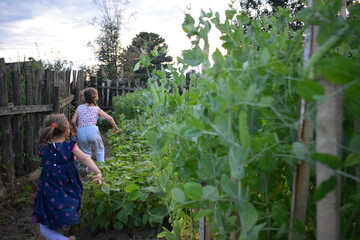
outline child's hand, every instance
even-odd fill
[[[118,127],[117,126],[113,128],[113,132],[116,133],[118,133],[120,131]]]
[[[94,182],[99,185],[103,184],[102,183],[102,175],[103,174],[100,173],[96,174],[97,175],[91,177]]]
[[[76,130],[72,130],[71,132],[72,136],[76,136],[77,131]]]

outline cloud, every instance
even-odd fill
[[[90,26],[89,22],[96,12],[96,9],[91,7],[90,1],[24,1],[20,0],[10,1],[6,0],[1,2],[1,10],[4,14],[1,19],[0,32],[2,37],[0,41],[0,52],[7,57],[6,61],[20,61],[29,57],[51,61],[59,58],[70,61],[78,62],[82,60],[94,61],[91,51],[86,46],[87,42],[96,36],[96,29]],[[66,5],[73,2],[77,2],[77,5]]]
[[[82,64],[95,64],[95,58],[91,50],[86,46],[89,41],[95,40],[99,32],[95,27],[88,24],[95,16],[99,16],[100,12],[90,0],[0,0],[0,57],[5,57],[5,61],[20,61],[31,56],[37,59],[49,60],[62,59],[74,62],[76,67]],[[197,21],[200,13],[200,9],[218,11],[223,14],[229,0],[198,0],[194,1],[178,0],[130,0],[127,13],[130,14],[135,12],[135,18],[129,18],[128,29],[123,29],[121,37],[123,46],[126,47],[139,32],[151,32],[159,34],[169,46],[169,54],[174,57],[180,56],[182,50],[190,48],[191,44],[182,29],[185,13],[191,13]],[[222,44],[215,38],[213,46]]]

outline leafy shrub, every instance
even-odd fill
[[[115,96],[113,99],[114,104],[114,108],[116,115],[118,115],[123,114],[124,115],[126,119],[134,119],[136,116],[141,115],[144,110],[145,102],[145,98],[142,93],[143,92],[139,90],[132,93],[128,93],[125,95]]]

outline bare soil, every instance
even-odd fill
[[[20,191],[9,199],[4,202],[0,203],[0,240],[44,240],[39,231],[39,225],[31,222],[31,217],[34,197],[34,192],[38,182],[34,182],[29,185],[33,185],[31,191]],[[67,236],[75,235],[77,240],[157,240],[156,236],[159,229],[155,229],[149,228],[140,230],[135,232],[121,231],[116,231],[114,230],[103,232],[94,233],[88,228],[74,230],[68,229],[63,230],[63,234]],[[106,150],[109,147],[105,138],[104,137],[104,142]],[[80,173],[85,170],[80,164]],[[81,211],[80,216],[81,218]]]

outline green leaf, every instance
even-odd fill
[[[135,71],[139,70],[140,66],[140,62],[137,62],[134,67],[133,71],[135,72]]]
[[[229,177],[227,175],[223,174],[221,178],[221,186],[223,191],[231,197],[234,198],[238,197],[237,196],[237,192],[238,188],[235,183],[231,181]]]
[[[101,214],[104,213],[105,211],[105,205],[104,201],[101,201],[96,208],[96,210],[97,216],[103,215]]]
[[[143,67],[148,67],[150,65],[151,61],[150,57],[148,56],[146,52],[145,52],[141,54],[140,57],[140,61],[141,65],[145,66]]]
[[[209,185],[206,185],[203,189],[203,195],[202,199],[204,200],[217,201],[219,198],[219,192],[217,188],[213,186]]]
[[[272,217],[275,221],[275,222],[281,226],[283,224],[287,224],[289,220],[289,218],[287,212],[282,207],[280,203],[276,202],[274,202],[274,204],[272,206],[272,214],[271,212]]]
[[[360,165],[360,153],[352,153],[348,155],[345,161],[344,166],[345,167],[350,167],[358,165]]]
[[[206,56],[205,55],[199,46],[196,46],[196,47],[190,50],[186,50],[182,51],[183,59],[184,57],[184,62],[194,67],[199,65],[205,61],[206,60]]]
[[[312,102],[316,101],[316,100],[319,96],[323,96],[325,93],[325,92],[322,86],[318,82],[310,80],[302,80],[297,82],[297,91],[301,97],[307,101]]]
[[[305,8],[303,9],[297,13],[297,19],[298,17],[299,21],[304,22],[307,24],[313,24],[317,25],[319,23],[319,19],[318,21],[316,14],[317,13],[315,8]]]
[[[308,155],[308,151],[304,144],[300,142],[294,142],[292,145],[292,151],[298,159],[305,160],[306,160],[306,156]]]
[[[109,185],[108,185],[104,183],[103,182],[101,189],[106,195],[110,195],[110,189]]]
[[[243,149],[238,145],[232,145],[234,146],[230,147],[229,156],[229,161],[231,173],[231,177],[234,179],[238,179],[238,180],[242,179],[245,175],[244,163],[246,162],[248,154],[248,151],[247,151]]]
[[[360,4],[355,4],[347,6],[347,8],[350,14],[349,13],[350,17],[352,17],[356,16],[359,17],[360,15]]]
[[[193,182],[186,182],[184,186],[184,190],[187,197],[191,199],[196,201],[200,201],[202,198],[202,188],[200,184]]]
[[[116,200],[115,200],[112,206],[111,210],[112,212],[117,210],[121,208],[122,206],[121,202]]]
[[[106,193],[105,193],[102,191],[99,191],[95,192],[95,198],[100,200],[101,199],[105,198],[106,197]]]
[[[203,209],[205,210],[201,210],[195,215],[194,220],[197,221],[198,221],[202,218],[207,216],[212,213],[212,210],[210,209]]]
[[[337,157],[333,155],[324,153],[320,153],[316,152],[311,155],[314,160],[322,163],[333,169],[339,169],[341,166],[341,160]]]
[[[134,206],[132,202],[127,202],[123,205],[123,209],[126,213],[126,214],[130,215],[133,214],[134,210]]]
[[[140,190],[136,189],[138,190],[135,190],[131,192],[130,193],[128,196],[128,200],[131,201],[133,201],[139,198],[140,194]]]
[[[181,189],[177,188],[172,188],[171,193],[171,195],[172,199],[176,201],[176,202],[183,203],[185,202],[185,195],[183,191]]]
[[[125,212],[127,211],[121,210],[116,216],[118,220],[126,225],[127,225],[128,221],[128,214]]]
[[[126,186],[124,190],[129,193],[139,189],[140,187],[136,184],[129,184],[131,185]]]
[[[137,227],[139,227],[143,226],[142,219],[139,217],[137,217],[134,221],[134,225]]]
[[[354,135],[350,141],[349,146],[352,152],[359,153],[360,153],[360,134],[358,133]]]
[[[216,49],[212,56],[212,57],[214,61],[214,66],[216,66],[218,68],[224,67],[225,65],[225,61],[223,56],[221,52],[217,49]]]
[[[337,180],[335,176],[333,176],[331,177],[325,181],[321,183],[321,184],[316,190],[314,196],[314,201],[316,202],[322,199],[330,192],[335,189],[337,182]]]
[[[160,238],[164,238],[164,236],[166,240],[178,240],[175,234],[168,232],[162,232],[158,234],[157,237]]]
[[[186,32],[188,37],[190,37],[196,34],[197,31],[194,25],[195,21],[193,17],[189,14],[185,14],[185,19],[182,25],[182,30],[183,28],[184,32]]]
[[[144,212],[142,219],[143,226],[144,224],[145,226],[147,222],[148,224],[149,219],[149,215],[145,213]]]
[[[119,230],[118,231],[123,229],[124,225],[119,221],[118,221],[116,222],[115,222],[113,226],[115,230]]]
[[[243,201],[243,206],[241,210],[240,209],[240,214],[242,221],[241,221],[245,228],[245,229],[243,230],[248,231],[255,225],[258,220],[258,215],[257,211],[254,206],[250,203],[246,201],[244,203]]]
[[[259,102],[260,105],[264,105],[267,106],[271,105],[274,101],[274,97],[270,96],[265,96],[261,97],[261,98]]]
[[[335,57],[328,58],[323,61],[319,64],[319,68],[321,73],[328,81],[339,84],[345,84],[354,81],[356,78],[360,73],[360,66],[357,62],[355,58],[351,58],[343,56],[333,56]]]
[[[269,64],[268,63],[271,57],[271,55],[268,49],[266,48],[265,48],[261,51],[260,55],[260,59],[259,63],[263,65]]]

